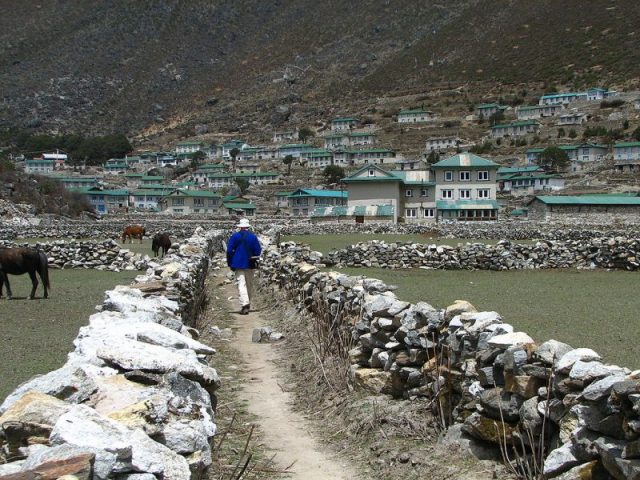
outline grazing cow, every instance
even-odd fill
[[[2,297],[3,285],[6,284],[7,296],[10,300],[12,297],[12,293],[8,277],[8,274],[15,275],[21,275],[28,272],[32,282],[32,290],[30,294],[30,299],[34,299],[38,283],[36,272],[38,273],[43,284],[44,292],[44,298],[48,298],[48,290],[50,286],[48,272],[48,259],[46,254],[33,248],[2,248],[0,251],[0,297]]]
[[[122,244],[126,243],[127,237],[130,241],[131,244],[134,238],[138,238],[142,244],[143,237],[146,233],[145,228],[139,225],[132,225],[134,226],[129,226],[124,229],[122,236]]]
[[[160,248],[162,251],[161,257],[165,257],[164,256],[171,246],[171,241],[169,235],[165,233],[159,233],[153,236],[152,243],[152,251],[157,258]]]

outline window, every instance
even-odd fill
[[[478,189],[477,191],[477,195],[478,199],[486,199],[490,198],[490,190],[488,189]]]
[[[471,197],[471,190],[467,189],[460,189],[459,192],[460,199],[470,199]]]
[[[173,199],[172,200],[172,205],[175,206],[180,206],[184,205],[184,198],[175,198]]]
[[[442,197],[442,199],[453,199],[453,190],[443,190],[441,191]]]
[[[371,176],[375,176],[375,170],[373,169],[369,169],[368,175]]]
[[[449,182],[453,181],[453,172],[451,171],[445,171],[444,174],[444,180]]]
[[[477,177],[478,181],[488,181],[489,179],[489,172],[487,171],[478,171]]]
[[[470,181],[470,171],[460,171],[459,174],[459,180],[462,181]]]
[[[435,215],[435,210],[432,208],[425,208],[424,211],[424,217],[427,218],[433,218]]]
[[[405,210],[405,217],[408,218],[416,218],[416,209],[414,208],[408,208],[406,209]]]
[[[413,197],[413,190],[411,189],[407,189],[405,192],[405,196],[408,197]]]
[[[200,198],[194,198],[194,206],[204,206],[204,199]]]
[[[426,188],[422,188],[420,191],[420,196],[423,197],[428,197],[428,189]]]

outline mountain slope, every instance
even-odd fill
[[[366,104],[374,96],[388,91],[416,87],[427,88],[429,82],[468,81],[618,83],[636,79],[640,73],[635,27],[640,24],[640,5],[634,0],[491,2],[487,0],[452,0],[441,3],[419,0],[363,0],[356,2],[301,0],[155,0],[86,0],[78,3],[65,0],[5,0],[0,18],[0,127],[25,126],[47,130],[82,130],[87,133],[154,131],[155,126],[174,128],[201,122],[222,129],[242,129],[244,124],[279,126],[346,111]]]

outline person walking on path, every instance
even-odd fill
[[[253,285],[254,271],[256,267],[256,258],[260,256],[261,252],[261,246],[256,235],[248,230],[251,226],[247,218],[242,218],[237,225],[240,230],[232,235],[229,240],[227,246],[227,264],[235,274],[239,295],[239,300],[241,308],[240,314],[245,315],[249,313]]]

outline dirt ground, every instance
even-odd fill
[[[217,422],[220,432],[214,444],[215,468],[211,468],[210,479],[232,479],[231,473],[247,462],[247,474],[240,478],[343,479],[451,479],[470,480],[511,478],[503,466],[489,461],[481,461],[460,455],[456,450],[439,446],[436,441],[440,433],[425,401],[398,401],[386,396],[369,396],[361,392],[336,390],[330,379],[332,374],[318,366],[309,344],[310,319],[296,311],[284,298],[267,291],[259,292],[253,300],[251,314],[244,316],[238,315],[237,290],[226,279],[226,269],[220,269],[210,280],[210,304],[200,326],[203,339],[219,349],[215,363],[224,384],[218,392]],[[252,328],[268,325],[285,334],[285,340],[274,344],[251,343]],[[227,341],[209,333],[214,325],[222,329],[230,328],[234,336]]]

